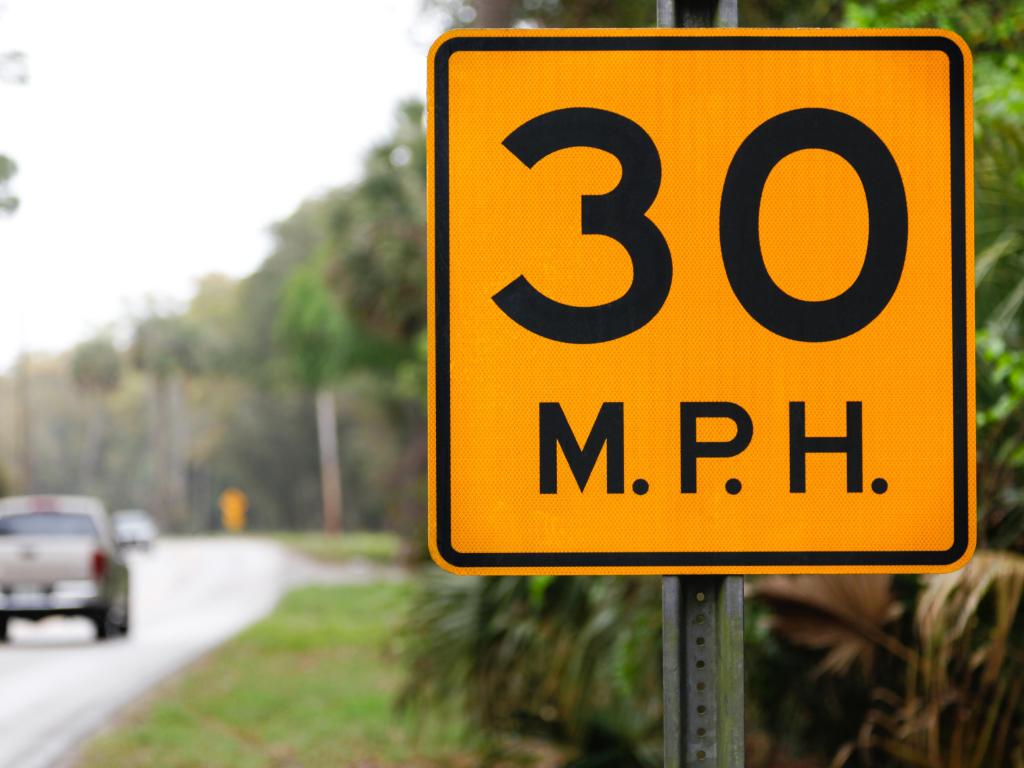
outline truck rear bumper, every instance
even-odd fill
[[[106,602],[94,582],[85,580],[77,581],[59,582],[49,586],[30,585],[0,585],[0,616],[31,618],[40,618],[50,615],[72,615],[89,614],[103,608]]]

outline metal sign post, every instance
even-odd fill
[[[659,27],[738,27],[738,0],[657,0],[657,23]]]
[[[739,576],[680,577],[667,575],[663,580],[663,691],[664,713],[664,768],[703,766],[719,768],[740,768],[744,763],[744,705],[743,578]]]
[[[664,576],[663,581],[663,656],[664,768],[711,766],[718,768],[740,768],[745,762],[744,712],[743,576],[718,576],[696,577]],[[660,27],[734,27],[738,25],[738,0],[657,0],[657,22]]]

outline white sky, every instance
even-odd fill
[[[37,350],[62,349],[138,309],[147,295],[179,300],[189,297],[196,278],[214,271],[240,277],[254,269],[269,251],[268,224],[287,216],[304,197],[356,177],[364,151],[389,130],[396,102],[425,91],[426,51],[440,26],[418,14],[423,0],[6,0],[0,20],[0,51],[19,50],[27,54],[30,82],[23,86],[0,85],[0,152],[13,157],[20,167],[13,187],[23,202],[15,217],[0,218],[0,371],[7,367],[22,346]]]

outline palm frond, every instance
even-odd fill
[[[853,576],[826,575],[769,577],[756,582],[752,589],[754,595],[769,605],[772,611],[771,625],[773,630],[793,644],[826,652],[818,667],[818,673],[845,674],[857,661],[868,676],[873,670],[877,648],[882,647],[899,654],[903,652],[896,640],[884,628],[902,614],[903,607],[892,595],[892,576],[883,574],[865,574]]]

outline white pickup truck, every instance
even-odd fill
[[[114,539],[109,518],[103,504],[96,499],[76,496],[25,496],[0,499],[0,642],[7,640],[9,619],[16,617],[37,620],[53,615],[84,616],[94,621],[99,639],[127,633],[129,626],[129,576],[127,567]]]

